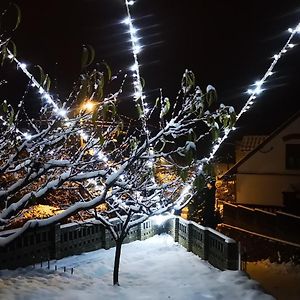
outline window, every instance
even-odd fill
[[[286,169],[293,170],[300,170],[300,144],[286,144]]]

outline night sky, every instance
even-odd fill
[[[180,86],[181,76],[186,68],[193,70],[196,75],[198,84],[204,89],[208,83],[216,87],[220,102],[234,106],[238,112],[249,96],[244,92],[265,73],[272,60],[272,56],[280,50],[289,36],[287,29],[296,26],[300,21],[300,4],[295,1],[247,1],[157,0],[137,0],[137,4],[132,7],[132,13],[135,18],[135,23],[139,30],[138,35],[142,38],[141,43],[144,47],[139,56],[141,65],[141,73],[146,82],[146,92],[151,103],[159,95],[158,89],[163,87],[164,95],[174,98]],[[82,44],[90,44],[96,49],[96,61],[105,60],[115,72],[126,69],[131,63],[129,36],[126,32],[126,26],[119,23],[125,16],[125,7],[122,0],[53,0],[49,1],[31,0],[16,0],[22,11],[22,21],[19,28],[13,35],[13,39],[17,45],[19,59],[30,65],[39,64],[49,73],[54,83],[52,92],[58,93],[61,98],[70,90],[80,71],[81,48]],[[300,108],[300,47],[295,47],[284,56],[276,66],[275,73],[266,86],[267,88],[259,97],[254,107],[240,119],[237,125],[238,130],[234,134],[250,133],[252,134],[269,132]],[[1,78],[6,77],[17,84],[21,90],[20,77],[12,66],[1,73]],[[10,1],[1,0],[1,8]],[[300,35],[293,42],[300,45]]]

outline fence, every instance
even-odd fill
[[[108,249],[115,246],[110,233],[99,221],[91,221],[89,222],[80,224],[74,223],[41,228],[36,228],[26,232],[5,247],[0,247],[0,269],[12,269],[46,261],[53,259],[58,259],[72,255],[78,254],[103,248]],[[137,240],[144,240],[157,234],[164,233],[168,233],[178,242],[188,250],[206,260],[214,266],[222,270],[230,269],[231,270],[238,270],[238,250],[235,241],[214,230],[183,219],[179,217],[175,217],[167,220],[163,225],[157,225],[152,218],[132,228],[123,243],[128,243]],[[120,223],[115,219],[115,226],[116,230],[120,230]],[[0,234],[3,236],[10,235],[12,231]]]
[[[293,215],[280,211],[273,213],[264,211],[260,209],[256,209],[250,208],[243,206],[224,203],[223,210],[223,223],[229,225],[234,226],[271,237],[295,243],[300,243],[300,237],[299,233],[300,223],[300,217]]]

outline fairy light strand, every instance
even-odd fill
[[[48,104],[49,103],[54,107],[55,111],[59,111],[60,110],[58,106],[55,102],[52,97],[43,87],[34,77],[29,71],[28,72],[27,66],[25,63],[21,63],[13,54],[8,48],[7,51],[9,55],[8,58],[13,59],[19,69],[21,69],[24,74],[29,78],[32,83],[32,87],[33,87],[37,88],[39,92],[42,96],[42,98],[46,99]]]
[[[273,56],[272,62],[268,69],[260,80],[256,81],[254,85],[255,87],[254,89],[250,89],[247,91],[250,96],[238,114],[237,113],[236,121],[238,121],[243,114],[254,104],[254,101],[257,97],[263,90],[263,85],[266,81],[269,76],[273,75],[273,70],[280,59],[289,50],[294,48],[295,44],[292,44],[291,42],[297,33],[300,33],[300,23],[293,29],[291,28],[287,29],[290,33],[289,37],[284,45],[278,53]],[[227,139],[231,131],[236,129],[234,126],[233,128],[229,128],[225,130],[223,137],[219,138],[217,142],[213,147],[209,155],[205,160],[209,162],[213,159],[215,154],[218,150],[223,142]]]
[[[144,102],[145,96],[143,93],[143,89],[142,84],[140,73],[140,67],[139,63],[138,54],[141,51],[142,47],[138,42],[139,38],[138,39],[137,33],[138,29],[134,27],[133,22],[133,21],[130,10],[130,6],[134,5],[136,1],[131,1],[125,0],[125,4],[126,8],[127,16],[125,20],[123,20],[123,23],[127,25],[129,30],[132,52],[134,63],[131,68],[131,70],[133,73],[134,82],[133,80],[134,90],[134,98],[135,102],[139,101],[140,99],[142,112],[142,116],[143,118],[147,110],[145,106],[146,106]]]

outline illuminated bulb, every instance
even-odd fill
[[[139,38],[134,35],[132,35],[131,38],[132,42],[137,43],[139,39]]]
[[[133,1],[128,1],[128,3],[127,1],[128,5],[134,5],[135,2]]]
[[[134,45],[133,52],[135,54],[141,53],[140,52],[141,50],[141,46],[137,45],[135,47]]]
[[[260,87],[259,85],[254,91],[256,94],[259,94],[263,91]]]
[[[291,43],[289,44],[288,45],[289,48],[293,48],[295,45]]]
[[[137,29],[132,26],[130,27],[130,31],[129,31],[132,36],[136,34],[137,33]]]
[[[9,54],[8,57],[9,59],[13,59],[11,58],[15,57],[11,54]]]
[[[42,94],[44,93],[44,90],[41,86],[39,89],[39,93]]]
[[[247,92],[250,96],[253,92],[253,90],[252,89],[248,89]]]
[[[280,56],[277,54],[276,54],[272,57],[276,60],[278,60]]]
[[[25,63],[21,63],[19,66],[21,67],[19,68],[26,69],[27,65]]]
[[[134,63],[136,64],[132,65],[131,70],[132,71],[137,71],[138,69],[138,64]]]
[[[83,104],[83,109],[88,111],[92,111],[93,110],[95,105],[92,101],[89,101]]]
[[[67,110],[64,109],[60,109],[57,111],[58,115],[59,115],[63,117],[66,117],[67,113]]]
[[[35,83],[31,83],[31,86],[34,87],[36,86]]]
[[[32,135],[26,132],[23,134],[23,135],[26,140],[31,140],[32,136]]]
[[[293,31],[293,29],[292,28],[288,28],[288,32],[292,33]]]
[[[283,48],[282,53],[286,53],[287,51],[288,50],[284,49]]]
[[[137,99],[141,98],[142,96],[142,92],[140,91],[138,91],[134,93],[134,97]]]
[[[129,17],[125,18],[122,22],[124,24],[129,25],[131,23],[131,19]]]

